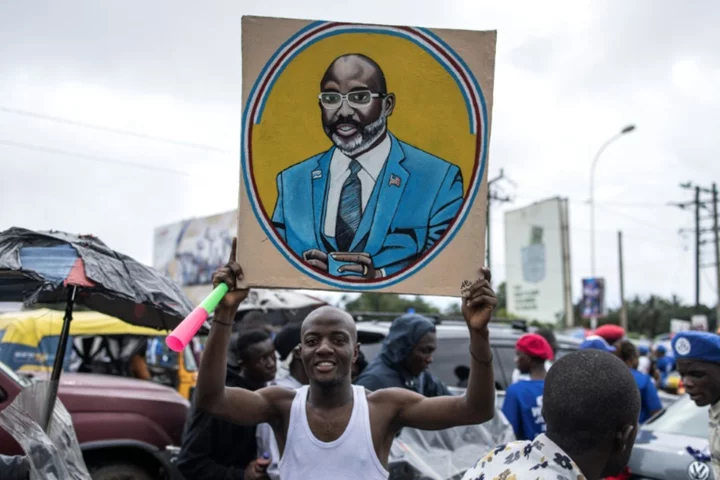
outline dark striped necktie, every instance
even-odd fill
[[[362,167],[356,160],[352,160],[349,166],[350,174],[343,185],[340,196],[336,225],[336,233],[335,237],[339,252],[348,251],[351,245],[361,220],[362,213],[361,182],[358,177],[358,173]]]

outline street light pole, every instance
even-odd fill
[[[589,201],[590,205],[591,241],[591,276],[595,277],[596,273],[595,248],[595,213],[594,190],[594,174],[597,163],[601,155],[610,144],[622,136],[635,130],[636,126],[631,124],[625,127],[618,133],[606,141],[597,152],[592,162],[590,174],[590,197]]]

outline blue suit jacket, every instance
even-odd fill
[[[365,252],[371,255],[375,269],[382,269],[389,276],[411,264],[441,237],[461,208],[463,200],[463,187],[461,171],[454,165],[397,139],[390,134],[391,149],[387,160],[378,177],[350,249],[354,252]],[[323,233],[324,228],[330,164],[335,147],[292,166],[277,175],[278,196],[272,218],[275,229],[293,251],[301,257],[306,250],[317,249],[328,253],[337,251],[335,240]]]

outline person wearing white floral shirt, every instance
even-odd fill
[[[681,376],[685,390],[699,407],[710,406],[709,415],[709,447],[711,455],[711,463],[715,478],[720,480],[720,336],[713,333],[694,331],[678,332],[673,338],[672,347],[677,363],[677,369]]]
[[[627,464],[637,434],[641,400],[635,381],[624,363],[611,353],[590,349],[567,354],[555,362],[545,378],[543,410],[547,431],[531,441],[514,442],[498,446],[479,459],[464,475],[463,480],[596,480],[621,473]]]

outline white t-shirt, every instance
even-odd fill
[[[265,453],[270,454],[270,463],[266,471],[271,480],[280,480],[279,466],[280,458],[279,448],[276,441],[272,427],[266,423],[262,423],[257,426],[256,431],[256,439],[258,450],[258,459]],[[289,374],[272,382],[272,384],[294,390],[299,388],[303,385]]]
[[[281,480],[338,480],[388,480],[389,474],[378,458],[373,444],[366,391],[364,387],[353,385],[353,406],[349,422],[341,436],[334,441],[326,442],[319,440],[311,431],[307,417],[306,404],[309,386],[297,388],[291,408],[285,448],[279,466]]]
[[[516,383],[521,380],[530,380],[530,374],[522,374],[516,367],[512,373],[511,382],[512,384]],[[549,370],[553,362],[546,359],[545,364],[545,368],[546,372]]]

